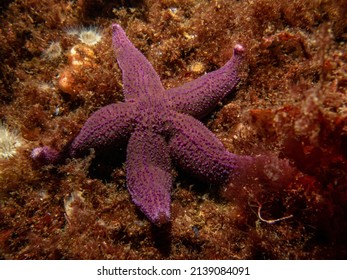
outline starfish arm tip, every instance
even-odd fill
[[[233,49],[234,55],[243,55],[245,51],[245,48],[240,44],[236,44],[234,47],[234,51]]]
[[[112,27],[113,32],[114,32],[121,28],[119,24],[115,23],[114,24],[113,22]]]
[[[163,197],[163,194],[158,193],[161,199],[159,203],[153,203],[153,199],[157,198],[155,193],[148,194],[148,198],[142,197],[137,195],[138,191],[130,191],[133,198],[133,201],[137,206],[145,215],[151,222],[157,226],[160,226],[169,223],[171,219],[170,208],[170,194],[167,194],[167,197]]]
[[[31,158],[35,161],[43,165],[49,164],[53,164],[57,162],[58,161],[60,157],[59,152],[54,149],[47,146],[42,146],[44,147],[38,147],[33,149],[30,155]]]
[[[155,219],[155,224],[159,226],[166,224],[170,222],[170,213],[164,212],[160,212],[158,215],[156,221]]]
[[[113,25],[112,23],[112,39],[114,48],[119,51],[119,48],[123,48],[131,44],[128,40],[125,34],[125,32],[119,24],[114,23]]]

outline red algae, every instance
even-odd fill
[[[0,158],[0,258],[5,259],[331,259],[346,258],[347,210],[347,55],[346,51],[347,37],[346,6],[343,1],[272,1],[268,0],[246,1],[170,1],[109,1],[15,0],[1,2],[0,23],[0,122],[12,131],[17,131],[21,144],[11,158]],[[166,88],[174,87],[220,67],[231,57],[233,44],[240,43],[247,49],[246,60],[241,71],[242,81],[235,93],[230,95],[205,122],[230,151],[237,154],[259,156],[258,164],[245,167],[245,171],[226,185],[212,187],[197,183],[184,175],[176,176],[172,198],[172,222],[168,227],[156,228],[134,206],[125,187],[124,151],[115,150],[113,155],[91,153],[88,157],[69,161],[57,167],[40,167],[30,160],[30,150],[41,144],[60,148],[73,138],[89,115],[100,107],[123,99],[121,77],[111,45],[111,25],[114,21],[122,26],[131,40],[149,59],[159,74]],[[95,45],[85,45],[67,30],[93,26],[101,33],[101,39]],[[60,82],[67,73],[71,74],[68,87],[62,87]],[[52,46],[58,47],[58,53],[49,58]],[[72,48],[80,50],[71,55]],[[78,60],[78,66],[71,65]]]

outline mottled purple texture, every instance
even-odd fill
[[[137,130],[130,137],[127,149],[126,171],[127,173],[127,186],[134,202],[147,217],[152,221],[158,224],[166,223],[170,216],[170,193],[172,184],[171,167],[171,162],[168,147],[164,137],[150,130]]]
[[[197,79],[182,85],[182,86],[167,90],[167,94],[169,97],[171,108],[182,113],[188,114],[196,118],[202,118],[213,110],[219,101],[223,99],[239,81],[239,78],[237,74],[238,66],[242,60],[242,56],[244,49],[241,45],[237,44],[234,48],[233,57],[222,68],[204,75]]]
[[[226,96],[238,82],[237,69],[242,60],[243,46],[235,45],[233,58],[226,63],[223,67],[179,87],[165,91],[157,74],[149,62],[133,45],[128,39],[123,29],[119,25],[113,24],[113,43],[119,65],[122,71],[125,102],[106,106],[97,111],[88,119],[78,135],[64,150],[59,153],[47,146],[34,149],[31,156],[40,163],[46,164],[51,163],[56,164],[68,157],[80,156],[88,152],[90,148],[112,148],[128,140],[127,153],[127,185],[133,201],[146,216],[155,224],[159,225],[170,221],[170,193],[172,185],[171,164],[171,158],[181,167],[192,174],[207,182],[220,184],[225,182],[242,167],[243,163],[249,161],[249,157],[237,156],[227,151],[219,140],[199,121],[194,118],[200,118],[209,113],[222,98]]]

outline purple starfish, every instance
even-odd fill
[[[250,157],[238,156],[227,151],[219,140],[199,121],[194,118],[202,118],[211,111],[221,99],[225,97],[238,82],[237,69],[242,59],[244,48],[239,44],[234,47],[233,57],[221,68],[179,87],[167,90],[163,88],[158,75],[149,62],[140,51],[136,49],[126,36],[124,30],[117,24],[113,24],[113,44],[116,54],[118,63],[122,71],[125,102],[107,105],[91,115],[75,139],[60,152],[46,146],[35,148],[30,156],[41,164],[56,164],[62,162],[65,158],[81,156],[87,153],[91,149],[112,148],[127,141],[126,177],[127,185],[133,201],[148,218],[153,223],[159,225],[170,221],[170,193],[172,185],[171,158],[180,166],[192,174],[207,182],[219,184],[227,182],[233,174],[237,174]]]

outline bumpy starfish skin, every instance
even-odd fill
[[[237,69],[242,60],[243,46],[235,45],[233,57],[221,68],[184,85],[176,88],[165,91],[157,74],[147,59],[135,48],[119,25],[113,24],[113,44],[119,65],[122,71],[125,102],[108,105],[100,109],[90,116],[75,139],[60,152],[46,146],[33,149],[31,157],[43,164],[57,164],[69,157],[81,156],[86,153],[92,148],[99,149],[106,148],[111,149],[128,140],[126,165],[127,179],[127,185],[133,201],[146,216],[155,224],[159,225],[170,221],[170,193],[172,185],[171,164],[171,158],[180,166],[187,171],[205,181],[218,184],[225,183],[233,174],[237,174],[246,162],[251,161],[250,157],[238,156],[227,151],[219,140],[199,121],[194,118],[202,118],[211,111],[222,98],[226,96],[238,82]]]
[[[237,67],[241,62],[244,49],[241,45],[237,44],[234,48],[234,53],[233,58],[226,63],[222,68],[204,75],[197,79],[175,88],[167,90],[172,108],[177,111],[188,114],[196,118],[202,118],[214,109],[218,102],[224,98],[239,81],[237,73]]]

